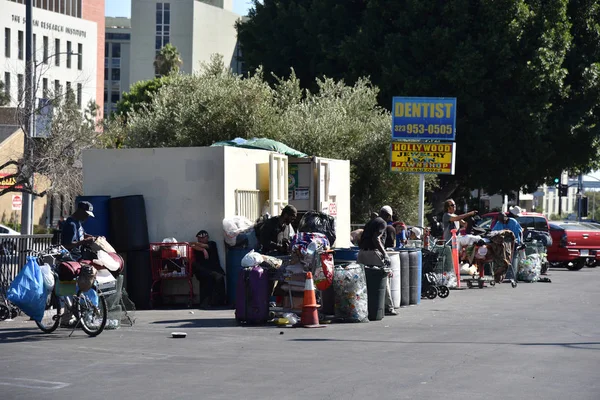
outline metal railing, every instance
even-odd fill
[[[36,235],[0,235],[0,290],[7,288],[19,272],[25,263],[27,256],[33,254],[29,251],[40,252],[45,250],[52,245],[53,234],[38,234]]]

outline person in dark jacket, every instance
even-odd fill
[[[93,206],[90,202],[82,201],[78,203],[76,211],[64,221],[61,234],[61,244],[68,250],[69,250],[74,259],[80,259],[85,246],[92,243],[95,239],[94,236],[86,234],[82,224],[90,217],[94,217]]]
[[[259,235],[261,246],[261,253],[266,254],[272,253],[285,254],[289,254],[290,250],[290,238],[293,234],[293,229],[291,225],[297,218],[297,211],[295,207],[291,205],[287,205],[282,211],[280,216],[273,217],[264,222]]]
[[[197,242],[190,244],[194,252],[193,272],[200,284],[200,307],[202,308],[222,306],[226,304],[225,287],[225,274],[221,266],[217,246],[214,241],[209,241],[209,236],[207,230],[201,230],[196,234]]]
[[[371,220],[366,224],[360,241],[357,262],[368,266],[389,267],[391,262],[386,250],[386,238],[389,225],[394,232],[393,236],[395,241],[395,231],[393,226],[387,224],[392,218],[392,210],[390,206],[384,206],[381,209],[378,217]],[[385,315],[397,315],[392,301],[389,278],[387,278],[386,284]]]

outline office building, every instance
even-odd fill
[[[69,88],[74,92],[77,102],[83,110],[91,99],[100,105],[100,115],[103,109],[104,79],[103,81],[104,27],[104,0],[34,0],[33,13],[34,87],[36,100],[62,94]],[[23,104],[25,81],[25,29],[25,0],[0,0],[0,35],[3,46],[0,56],[0,79],[5,83],[5,90],[10,96],[10,105],[15,107]]]
[[[111,112],[116,111],[116,104],[121,99],[122,93],[129,91],[130,81],[130,64],[131,32],[131,19],[122,17],[106,17],[105,21],[106,29],[105,35],[104,58],[104,115],[109,116]]]

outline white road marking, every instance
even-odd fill
[[[70,383],[57,382],[53,382],[33,379],[23,378],[0,378],[0,385],[9,386],[21,387],[26,388],[36,389],[55,390],[61,389],[71,385]],[[21,382],[14,382],[16,381],[23,381]]]

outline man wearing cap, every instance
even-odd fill
[[[197,242],[190,244],[194,252],[193,272],[200,284],[200,306],[204,308],[214,306],[222,306],[226,304],[225,291],[225,274],[221,266],[216,243],[213,241],[209,241],[209,236],[207,230],[201,230],[196,234]]]
[[[76,211],[64,222],[61,235],[61,243],[65,248],[71,252],[72,256],[76,259],[81,258],[83,245],[92,243],[95,239],[94,236],[86,234],[82,224],[90,217],[94,217],[93,210],[93,206],[90,202],[82,201],[78,203]]]
[[[357,259],[358,263],[368,266],[377,266],[381,267],[390,265],[390,259],[385,249],[385,245],[387,233],[388,222],[392,220],[392,210],[390,206],[384,206],[381,209],[378,217],[370,220],[365,226],[359,245],[359,251]],[[386,286],[385,315],[397,315],[392,300],[389,279],[386,279]]]
[[[496,223],[492,229],[492,231],[509,230],[513,232],[515,236],[516,242],[519,246],[522,242],[522,234],[523,230],[519,223],[518,223],[516,219],[512,218],[506,213],[500,212],[498,219]],[[510,211],[516,211],[515,209]]]

